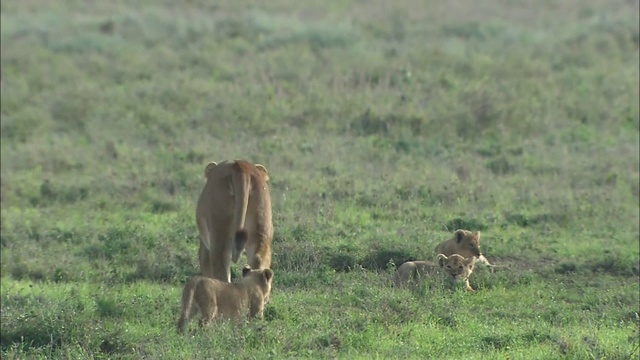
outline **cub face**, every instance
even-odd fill
[[[266,305],[270,299],[273,277],[273,272],[270,268],[262,269],[252,269],[249,265],[245,265],[242,270],[242,281],[249,281],[253,283],[257,284],[262,288],[264,296],[264,304]]]
[[[466,259],[460,255],[454,254],[448,257],[443,254],[438,254],[437,258],[439,265],[453,280],[458,281],[463,281],[467,279],[472,272],[476,259],[475,257],[470,257]]]

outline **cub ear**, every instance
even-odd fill
[[[271,280],[272,279],[274,274],[272,270],[268,268],[266,269],[264,269],[263,272],[265,279],[267,282]]]
[[[266,174],[268,174],[268,172],[265,166],[264,166],[260,164],[255,164],[256,168],[262,172]]]
[[[246,276],[251,270],[251,269],[250,265],[245,265],[242,270],[242,276],[245,277],[246,277]]]
[[[480,237],[481,235],[480,231],[475,231],[474,234],[476,237],[478,241],[480,241]]]
[[[208,163],[205,168],[204,173],[205,178],[208,178],[211,173],[213,170],[217,165],[217,163],[212,161],[213,162]]]
[[[454,232],[457,243],[459,243],[464,239],[465,235],[465,230],[459,229]]]
[[[447,256],[443,254],[438,254],[436,258],[438,262],[439,267],[442,268],[444,267],[444,263],[447,259],[448,260]]]

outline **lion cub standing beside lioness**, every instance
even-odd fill
[[[201,276],[194,276],[188,281],[183,290],[182,296],[181,315],[177,325],[178,331],[184,333],[187,328],[189,320],[196,311],[191,307],[194,303],[202,316],[200,326],[208,325],[215,318],[222,318],[238,320],[245,316],[262,318],[265,305],[270,299],[273,276],[273,271],[269,269],[253,269],[247,264],[242,271],[243,276],[241,280],[235,283],[227,283],[222,281]]]

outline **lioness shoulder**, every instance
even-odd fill
[[[200,321],[201,326],[207,325],[216,318],[238,320],[244,317],[255,318],[262,318],[264,309],[270,298],[273,278],[273,271],[269,269],[253,269],[247,264],[243,269],[243,279],[233,284],[202,276],[195,276],[190,279],[185,286],[182,294],[180,318],[177,325],[178,331],[184,333],[188,326],[189,321],[198,311],[202,317]]]

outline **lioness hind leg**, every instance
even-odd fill
[[[251,241],[247,245],[245,249],[247,257],[247,261],[252,269],[263,269],[271,267],[271,256],[270,249],[268,245],[263,243],[259,243],[258,240],[251,239],[251,234],[250,237]]]
[[[223,255],[222,258],[216,261],[212,258],[216,255],[212,254],[210,257],[212,264],[212,269],[213,269],[211,278],[218,280],[229,283],[231,282],[231,255],[229,252],[228,256]]]
[[[232,249],[234,245],[233,242],[233,235],[235,232],[231,230],[230,224],[226,224],[220,225],[216,228],[216,236],[212,240],[213,245],[209,253],[209,259],[212,269],[212,278],[225,282],[230,283],[231,279]]]
[[[199,263],[201,271],[201,275],[206,277],[213,278],[213,270],[211,264],[209,251],[203,244],[201,240],[200,243],[198,253]]]

